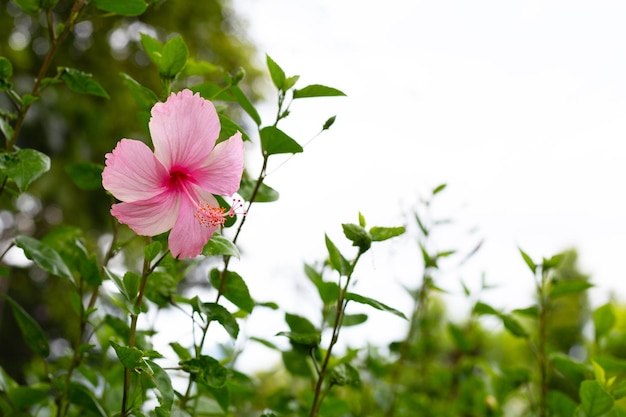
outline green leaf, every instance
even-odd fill
[[[221,324],[228,333],[233,339],[237,339],[239,331],[239,326],[236,320],[232,314],[224,307],[218,304],[214,303],[203,303],[203,309],[206,316],[206,322],[215,321]]]
[[[50,349],[48,341],[42,329],[39,325],[17,302],[7,295],[4,295],[5,300],[9,303],[15,319],[27,345],[39,356],[44,358],[48,357],[50,353]]]
[[[15,238],[15,243],[18,247],[22,248],[27,258],[33,261],[34,263],[47,272],[53,275],[68,279],[73,282],[73,277],[71,272],[58,253],[53,249],[47,245],[33,238],[26,236],[19,236]]]
[[[131,271],[127,271],[123,277],[123,282],[126,292],[125,292],[128,297],[128,301],[133,302],[138,295],[141,278],[139,275]]]
[[[174,400],[174,391],[171,380],[167,372],[154,362],[150,360],[146,360],[145,362],[152,372],[150,377],[154,383],[158,392],[157,396],[159,403],[163,410],[169,413],[172,408]]]
[[[235,244],[224,236],[218,234],[214,234],[207,244],[204,247],[202,253],[206,256],[233,256],[239,259],[240,255],[239,251]]]
[[[336,120],[336,116],[333,116],[328,119],[327,119],[322,128],[322,130],[327,130],[334,124]]]
[[[262,183],[257,192],[254,198],[254,202],[258,203],[267,202],[271,202],[279,200],[279,193],[275,190],[264,183]],[[238,194],[245,200],[250,202],[252,201],[253,193],[256,185],[256,181],[248,178],[242,178],[241,185]]]
[[[60,77],[70,89],[76,92],[84,94],[88,94],[104,98],[109,99],[109,95],[98,82],[94,80],[92,74],[86,73],[72,68],[60,67],[58,70]]]
[[[51,388],[40,386],[36,387],[26,386],[19,386],[10,390],[6,393],[15,409],[20,410],[33,407],[48,398],[48,392]],[[18,416],[23,414],[17,413]]]
[[[401,312],[376,300],[364,296],[349,292],[346,292],[345,299],[368,305],[378,310],[383,311],[389,312],[397,316],[406,320],[406,316]]]
[[[141,109],[144,110],[149,111],[159,100],[156,94],[152,90],[145,87],[138,82],[129,75],[124,73],[119,73],[131,94]]]
[[[470,352],[472,349],[472,345],[469,341],[464,332],[462,328],[452,323],[448,323],[448,331],[452,337],[458,349],[464,352]]]
[[[539,316],[539,309],[537,305],[533,305],[531,306],[526,308],[513,310],[512,312],[519,315],[534,318],[538,318]]]
[[[327,235],[325,235],[325,239],[326,245],[329,255],[329,260],[331,267],[337,271],[343,276],[347,276],[351,271],[351,264],[347,261]]]
[[[303,152],[303,148],[293,139],[276,127],[272,126],[268,126],[261,129],[260,133],[261,143],[263,150],[266,155],[270,155],[288,153],[294,153],[292,154]]]
[[[164,78],[174,79],[183,69],[189,56],[189,51],[182,37],[180,36],[175,36],[167,41],[163,46],[161,52],[161,56],[157,65],[160,75]]]
[[[185,360],[192,359],[192,356],[188,349],[185,348],[177,342],[170,342],[169,344],[175,352],[180,360]]]
[[[158,241],[154,241],[144,247],[144,256],[146,260],[150,262],[151,261],[155,259],[157,255],[161,252],[162,248],[162,243]]]
[[[359,247],[360,252],[363,253],[367,251],[371,246],[372,238],[370,235],[362,226],[354,224],[342,224],[343,231],[346,238],[353,242],[353,246]]]
[[[126,16],[137,16],[143,14],[147,8],[146,0],[91,0],[90,3],[95,5],[99,9],[108,12]]]
[[[13,70],[11,62],[6,58],[2,56],[0,56],[0,80],[7,82],[10,81],[11,78],[13,74]]]
[[[223,282],[220,282],[220,271],[216,269],[212,269],[209,275],[211,284],[222,293],[225,298],[241,309],[249,313],[251,313],[254,307],[254,302],[250,295],[247,285],[241,276],[235,272],[228,270],[224,278]]]
[[[27,13],[32,14],[38,13],[41,9],[39,0],[15,0],[15,2],[18,6],[22,10]]]
[[[163,44],[158,40],[144,33],[140,33],[141,43],[146,53],[152,62],[158,67],[162,54]]]
[[[197,381],[202,383],[210,387],[222,387],[226,382],[228,374],[228,370],[215,359],[209,356],[203,355],[199,358],[194,358],[180,362],[183,370],[195,376]]]
[[[561,296],[579,293],[593,287],[593,284],[586,281],[580,280],[561,280],[556,282],[550,291],[549,295],[553,298],[561,297]]]
[[[613,409],[614,401],[610,394],[596,381],[586,380],[581,383],[579,392],[581,400],[581,407],[587,417],[599,417]]]
[[[359,221],[359,225],[363,228],[367,227],[366,226],[366,221],[364,216],[360,211],[358,214]]]
[[[288,338],[292,342],[296,344],[303,345],[309,347],[314,347],[318,346],[321,340],[321,335],[317,332],[313,333],[309,333],[287,332],[283,331],[276,334],[278,336],[284,336]]]
[[[0,153],[0,171],[13,180],[17,186],[20,192],[24,192],[30,184],[50,169],[50,158],[46,155],[33,149],[21,149],[11,153]]]
[[[0,131],[8,141],[13,135],[14,131],[12,127],[9,122],[2,117],[0,117]],[[0,91],[2,91],[1,88]]]
[[[239,86],[232,86],[230,90],[233,95],[239,104],[246,113],[250,116],[257,126],[260,126],[262,122],[259,114],[247,95],[243,92]]]
[[[65,166],[65,170],[75,184],[82,190],[96,190],[102,188],[102,172],[104,168],[104,165],[87,162],[79,162],[75,163],[71,163]]]
[[[602,336],[607,334],[614,326],[616,322],[616,317],[612,307],[611,303],[608,303],[596,309],[593,313],[593,319],[595,331],[595,338],[597,342]]]
[[[573,416],[576,408],[576,404],[571,398],[559,391],[555,390],[549,390],[547,394],[547,405],[549,410],[552,411],[554,417],[566,416],[568,417]]]
[[[368,316],[365,314],[347,314],[343,316],[342,326],[344,327],[355,326],[363,323],[368,320]]]
[[[171,300],[177,293],[177,282],[176,278],[166,271],[154,271],[149,276],[146,284],[145,293],[146,298],[158,305],[160,307],[164,307],[169,304]]]
[[[107,413],[98,402],[93,393],[92,390],[77,382],[71,381],[67,388],[67,396],[69,402],[92,412],[92,415],[103,417],[107,417]]]
[[[143,352],[135,347],[127,347],[121,346],[114,342],[110,341],[111,346],[113,347],[120,361],[125,368],[132,370],[139,368],[143,365]]]
[[[329,376],[331,385],[361,387],[361,381],[359,373],[357,369],[346,363],[341,363],[330,370],[331,371]]]
[[[334,88],[321,85],[317,84],[312,84],[314,85],[309,85],[301,89],[295,89],[293,93],[293,99],[304,98],[316,97],[331,96],[346,96],[346,94],[339,90]]]
[[[292,332],[303,333],[319,333],[315,326],[306,318],[302,316],[289,313],[285,313],[285,320],[289,327]]]
[[[519,249],[520,253],[528,267],[530,268],[534,275],[536,272],[537,266],[533,261],[529,255],[525,253],[522,249]]]
[[[406,230],[404,226],[398,227],[375,227],[377,226],[371,228],[369,232],[371,236],[373,241],[382,241],[404,234]]]
[[[501,314],[500,317],[505,328],[513,335],[517,337],[524,338],[528,338],[528,332],[524,328],[519,321],[512,316]]]
[[[226,116],[222,114],[217,114],[220,122],[221,128],[219,136],[217,143],[219,143],[230,138],[238,132],[242,134],[242,140],[246,141],[250,141],[249,137],[242,128]]]
[[[433,189],[432,194],[435,195],[439,193],[444,190],[447,186],[448,185],[444,183],[439,185]]]
[[[494,315],[499,316],[500,314],[498,311],[489,305],[481,302],[476,302],[476,303],[472,311],[473,314],[482,315]]]
[[[266,60],[267,66],[269,70],[271,78],[274,84],[278,90],[283,90],[285,86],[286,78],[285,72],[283,70],[269,55],[266,55]]]

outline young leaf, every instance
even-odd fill
[[[613,408],[614,400],[609,393],[605,391],[603,387],[596,381],[586,380],[581,383],[579,391],[581,402],[581,407],[587,417],[598,417],[608,412]]]
[[[347,276],[351,271],[351,264],[347,261],[327,235],[325,235],[325,239],[326,245],[329,255],[329,260],[331,267],[337,271],[343,276]]]
[[[347,292],[345,298],[349,300],[368,305],[378,310],[383,311],[389,312],[397,316],[406,320],[406,316],[401,312],[378,301],[355,293]]]
[[[147,8],[147,3],[143,0],[91,0],[90,3],[94,4],[99,9],[108,12],[126,16],[137,16],[142,14]]]
[[[102,188],[102,172],[104,168],[104,165],[87,162],[77,162],[75,163],[71,163],[65,166],[66,173],[67,173],[75,184],[82,190],[96,190]]]
[[[595,331],[595,338],[597,342],[601,337],[605,335],[612,329],[616,322],[616,317],[612,307],[611,303],[608,303],[596,309],[593,313],[593,319]]]
[[[274,84],[278,90],[283,90],[285,86],[286,78],[285,72],[282,69],[269,55],[266,55],[266,61],[272,80]]]
[[[33,149],[21,149],[11,153],[0,153],[0,171],[13,180],[17,186],[20,192],[24,192],[30,184],[50,169],[50,158],[46,155]]]
[[[108,94],[97,81],[94,80],[92,74],[86,73],[72,68],[60,67],[58,70],[60,77],[70,89],[78,93],[94,95],[100,97],[108,99],[110,98]]]
[[[157,65],[160,75],[164,78],[173,79],[182,71],[187,61],[189,54],[188,49],[182,37],[179,35],[168,40],[163,46],[160,59]]]
[[[293,93],[293,99],[304,98],[316,97],[331,96],[346,96],[346,94],[339,90],[334,88],[321,85],[317,84],[312,84],[314,85],[309,85],[301,89],[295,89]]]
[[[327,119],[322,128],[322,130],[327,130],[334,124],[336,120],[336,116],[333,116],[328,119]]]
[[[58,253],[53,249],[47,245],[33,238],[26,236],[19,236],[15,238],[15,243],[18,247],[22,248],[27,258],[31,260],[41,268],[47,272],[53,275],[68,279],[73,282],[73,277],[71,272]]]
[[[530,268],[534,275],[536,272],[537,266],[533,261],[529,255],[525,253],[522,249],[519,249],[520,253],[528,267]]]
[[[142,45],[146,53],[151,61],[158,67],[161,59],[162,55],[163,44],[158,40],[145,33],[141,33],[140,36]]]
[[[439,185],[433,189],[432,194],[435,195],[439,193],[445,189],[447,185],[447,184],[444,183]]]
[[[210,283],[224,295],[224,297],[243,310],[249,313],[251,313],[254,307],[254,302],[250,295],[248,288],[243,279],[240,275],[232,271],[227,271],[222,283],[220,280],[221,276],[220,270],[214,269],[209,273]]]
[[[342,224],[343,231],[346,238],[353,242],[353,246],[358,247],[360,252],[363,253],[367,251],[371,246],[372,238],[370,235],[362,226],[353,224]]]
[[[294,153],[292,154],[303,152],[303,148],[293,139],[279,129],[273,126],[267,126],[260,130],[261,144],[264,152],[268,155],[287,153]]]
[[[50,349],[48,341],[42,329],[39,325],[17,302],[7,295],[4,295],[4,298],[9,304],[19,328],[28,346],[39,356],[46,358],[50,353]]]
[[[403,234],[406,230],[404,226],[398,227],[378,227],[374,226],[369,231],[373,241],[383,241]]]
[[[204,247],[202,253],[206,256],[233,256],[239,259],[240,255],[239,251],[235,244],[225,237],[218,234],[214,234],[209,241]]]

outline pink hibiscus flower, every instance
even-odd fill
[[[221,208],[213,195],[231,196],[238,190],[243,170],[243,159],[244,149],[241,133],[237,133],[230,138],[216,145],[220,130],[220,123],[213,104],[187,89],[176,94],[172,93],[165,103],[158,103],[152,108],[149,128],[154,148],[154,153],[141,141],[123,138],[111,153],[106,154],[106,165],[102,174],[104,187],[122,202],[112,206],[111,213],[121,223],[126,224],[139,235],[152,236],[171,230],[168,243],[173,257],[186,258],[197,256],[216,230],[224,224],[225,217],[234,214]]]

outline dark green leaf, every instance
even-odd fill
[[[284,336],[288,338],[292,342],[296,344],[311,347],[315,347],[319,345],[321,338],[320,332],[309,333],[291,332],[279,332],[276,336]]]
[[[23,11],[27,13],[32,14],[38,13],[41,9],[39,0],[15,0],[15,2]]]
[[[266,55],[266,60],[267,66],[269,70],[271,78],[274,84],[278,90],[283,90],[285,86],[286,78],[285,72],[282,69],[269,55]]]
[[[175,352],[180,360],[185,360],[192,359],[192,356],[188,349],[185,348],[177,342],[170,342],[169,344]]]
[[[26,236],[18,236],[15,240],[15,244],[24,250],[26,257],[31,260],[41,268],[47,272],[53,275],[68,279],[72,281],[73,277],[71,272],[58,253],[53,249],[47,245],[33,238]]]
[[[124,367],[128,369],[133,370],[142,366],[144,362],[142,358],[143,358],[143,352],[135,347],[127,347],[121,346],[114,342],[110,341],[111,346],[113,347],[120,361]]]
[[[304,98],[316,97],[331,96],[346,96],[343,92],[337,89],[317,84],[312,84],[314,85],[309,85],[301,89],[294,90],[293,95],[293,99]]]
[[[595,337],[596,341],[606,334],[612,329],[616,322],[616,317],[614,313],[612,305],[608,303],[596,309],[593,313],[593,319],[595,330]]]
[[[108,99],[109,95],[98,82],[94,80],[92,74],[86,73],[72,68],[62,67],[58,69],[61,78],[70,89],[78,93],[94,95],[100,97]]]
[[[246,95],[239,86],[232,86],[230,90],[235,98],[239,104],[243,109],[253,120],[258,126],[262,124],[261,118],[255,107]]]
[[[499,315],[500,313],[495,309],[489,305],[481,302],[477,302],[472,310],[473,314],[482,315]]]
[[[233,339],[237,338],[239,331],[239,325],[234,317],[227,309],[220,305],[215,303],[205,303],[203,305],[206,317],[206,322],[215,321],[219,322]]]
[[[368,316],[365,314],[347,314],[343,316],[342,326],[346,327],[358,325],[363,323],[368,320]]]
[[[154,241],[144,247],[144,256],[147,261],[151,261],[155,259],[157,255],[161,252],[162,248],[162,243],[158,241]]]
[[[169,304],[171,299],[177,292],[177,282],[176,278],[166,271],[155,271],[149,275],[146,285],[145,292],[146,298],[155,303],[160,307],[164,307]]]
[[[139,275],[131,271],[127,271],[123,277],[123,284],[126,291],[125,292],[128,297],[128,301],[134,301],[138,294],[141,278]]]
[[[0,170],[15,182],[20,192],[24,192],[32,182],[50,169],[50,158],[46,155],[33,149],[21,149],[11,153],[0,153]]]
[[[162,55],[163,44],[158,40],[144,33],[140,33],[141,43],[146,53],[152,62],[158,67],[161,59]]]
[[[315,326],[306,318],[302,316],[289,313],[285,313],[285,320],[289,327],[292,332],[303,333],[319,333]]]
[[[523,316],[534,318],[538,318],[539,316],[539,309],[537,305],[535,305],[522,309],[516,309],[512,311],[514,313]]]
[[[406,230],[404,226],[398,227],[375,227],[377,226],[371,228],[369,232],[371,236],[373,241],[382,241],[404,234]]]
[[[230,138],[239,132],[242,136],[242,140],[247,141],[251,140],[241,127],[235,123],[228,117],[222,114],[218,114],[220,122],[221,128],[219,136],[217,143],[219,143]]]
[[[552,298],[555,298],[566,295],[580,293],[590,288],[594,285],[586,281],[580,280],[560,280],[555,283],[551,290],[549,294]]]
[[[260,130],[261,143],[264,153],[270,155],[288,153],[299,153],[303,151],[303,148],[293,139],[276,127],[272,126],[267,126]]]
[[[254,202],[260,203],[265,202],[271,202],[275,201],[279,199],[279,193],[275,190],[264,183],[262,183],[258,191],[254,197]],[[248,178],[242,178],[241,186],[238,192],[244,200],[252,202],[253,193],[254,189],[255,189],[256,181]]]
[[[579,392],[581,400],[581,406],[587,417],[599,417],[613,409],[614,401],[610,394],[596,381],[586,380],[581,383]]]
[[[226,383],[228,372],[217,360],[209,356],[204,355],[199,358],[193,358],[180,363],[184,371],[196,376],[197,381],[211,387],[222,387]]]
[[[154,383],[158,392],[157,397],[162,410],[169,413],[172,407],[174,399],[174,391],[171,380],[167,372],[154,362],[150,360],[145,361],[151,371],[150,377]]]
[[[235,305],[246,312],[251,313],[254,307],[254,302],[250,295],[248,288],[243,279],[240,275],[232,271],[228,271],[224,277],[223,282],[220,281],[221,275],[217,269],[212,269],[209,275],[211,284],[222,293],[224,297],[230,301]]]
[[[524,260],[527,265],[531,270],[533,273],[534,275],[536,272],[537,266],[533,261],[529,255],[525,253],[522,249],[519,249],[520,252]]]
[[[182,37],[180,36],[175,36],[167,41],[163,46],[161,52],[161,56],[157,65],[159,72],[162,77],[171,79],[176,77],[183,69],[189,56],[189,51]]]
[[[306,377],[310,377],[312,374],[312,370],[309,364],[309,354],[301,349],[291,349],[293,350],[283,351],[282,356],[283,363],[288,372],[292,374]]]
[[[220,256],[224,255],[229,256],[233,256],[239,259],[240,255],[238,250],[235,244],[225,237],[218,234],[214,234],[207,244],[204,247],[202,253],[206,256]]]
[[[94,415],[102,417],[106,417],[108,415],[101,405],[99,404],[92,391],[83,385],[77,382],[71,381],[67,388],[67,396],[69,402],[90,411]]]
[[[357,369],[346,363],[341,363],[330,370],[331,371],[329,376],[331,385],[361,387],[361,381],[359,373]]]
[[[82,190],[94,190],[102,188],[102,172],[104,168],[104,165],[87,162],[79,162],[75,163],[71,163],[65,166],[65,170],[75,184]]]
[[[378,301],[364,296],[349,292],[347,292],[345,298],[347,300],[355,301],[355,302],[368,305],[378,310],[383,311],[389,312],[397,316],[406,320],[406,316],[401,312]]]
[[[6,58],[2,56],[0,56],[0,80],[5,81],[9,81],[11,78],[13,74],[13,70],[11,62]]]
[[[513,335],[517,337],[524,338],[528,338],[528,333],[520,323],[519,321],[512,316],[508,315],[499,315],[505,328]]]
[[[444,183],[439,185],[433,189],[432,194],[435,195],[439,193],[444,190],[447,186],[448,185]]]
[[[351,271],[351,265],[340,252],[335,245],[326,234],[325,239],[326,245],[329,255],[329,260],[331,267],[340,273],[340,275],[345,276],[349,275]]]
[[[143,0],[91,0],[90,3],[94,4],[99,9],[108,12],[126,16],[137,16],[142,14],[147,8],[147,3]]]
[[[353,242],[353,246],[359,247],[360,252],[363,253],[367,251],[371,246],[372,238],[370,235],[362,226],[354,224],[342,224],[343,231],[346,238]]]
[[[322,130],[327,130],[335,123],[336,117],[337,116],[332,116],[325,122],[322,128]],[[365,227],[364,225],[363,227]]]
[[[19,410],[30,408],[47,399],[49,388],[45,387],[18,386],[10,390],[6,393],[11,402],[16,409]],[[16,414],[20,416],[23,414]]]
[[[568,417],[573,416],[576,408],[576,404],[571,398],[559,391],[555,390],[549,390],[547,394],[547,405],[549,410],[552,411],[552,416],[557,417],[566,416]]]
[[[16,321],[25,340],[30,349],[39,356],[46,358],[50,353],[49,343],[42,329],[39,325],[17,302],[7,295],[4,295],[5,300],[9,303],[10,306]]]

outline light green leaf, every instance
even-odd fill
[[[267,202],[271,202],[275,201],[279,199],[279,192],[264,183],[262,183],[257,192],[254,196],[254,202],[257,203]],[[256,185],[256,181],[246,177],[242,178],[240,189],[239,189],[238,193],[245,200],[250,202],[253,201],[253,193]]]
[[[587,417],[599,417],[613,409],[614,401],[610,394],[596,381],[586,380],[581,383],[579,392],[581,400],[581,406]]]
[[[18,247],[22,248],[27,258],[31,260],[41,268],[47,272],[53,275],[68,279],[73,282],[73,277],[71,272],[58,253],[52,248],[36,239],[26,236],[19,236],[15,238],[15,243]]]
[[[230,90],[235,98],[239,104],[243,109],[253,120],[259,127],[262,123],[261,118],[255,107],[247,96],[241,89],[239,86],[232,86]]]
[[[144,256],[146,260],[150,262],[151,261],[155,259],[157,255],[161,252],[162,248],[162,243],[158,241],[154,241],[144,247]]]
[[[235,244],[225,237],[218,234],[214,234],[209,241],[204,247],[202,253],[206,256],[233,256],[239,259],[240,255],[239,251]]]
[[[406,230],[404,226],[396,227],[375,227],[370,228],[370,234],[373,241],[383,241],[403,234]]]
[[[347,276],[351,271],[351,265],[346,259],[340,252],[336,246],[330,239],[326,234],[325,239],[326,245],[329,255],[329,260],[331,267],[337,271],[343,276]]]
[[[270,155],[288,153],[294,153],[292,154],[303,152],[303,148],[295,140],[276,127],[272,126],[267,126],[260,130],[261,143],[264,153]]]
[[[318,97],[329,96],[346,96],[346,94],[339,90],[334,88],[321,85],[317,84],[312,84],[314,85],[309,85],[301,89],[294,90],[293,95],[293,99],[304,98]]]
[[[593,313],[593,319],[595,330],[595,337],[596,341],[606,334],[612,329],[616,322],[616,317],[612,307],[611,303],[608,303],[596,309]]]
[[[143,0],[91,0],[90,3],[95,5],[99,9],[108,12],[126,16],[137,16],[142,14],[147,8],[147,3]]]
[[[593,284],[586,281],[580,280],[560,280],[555,283],[551,290],[549,294],[552,298],[556,298],[561,296],[579,293],[593,287]]]
[[[9,304],[19,328],[28,346],[39,356],[44,358],[48,357],[50,353],[50,349],[48,341],[42,329],[39,325],[17,302],[7,295],[3,295],[5,299]]]
[[[20,192],[24,192],[30,184],[50,169],[50,158],[46,155],[33,149],[21,149],[11,153],[0,153],[0,171],[13,180],[17,186]]]
[[[161,59],[162,55],[163,44],[158,40],[144,33],[140,33],[141,43],[146,53],[152,62],[158,67]]]
[[[345,298],[349,300],[368,305],[378,310],[383,311],[389,312],[397,316],[406,320],[406,316],[401,312],[381,302],[368,297],[363,296],[355,293],[347,292]]]
[[[528,267],[530,268],[534,275],[536,272],[537,266],[533,261],[530,256],[521,249],[519,249],[520,253]]]
[[[529,336],[528,333],[517,319],[510,315],[501,314],[500,317],[505,328],[513,335],[517,337],[523,338],[527,338]]]
[[[175,78],[183,69],[187,61],[189,54],[188,49],[182,37],[179,35],[168,40],[163,46],[160,59],[157,65],[160,75],[165,78]]]
[[[82,190],[96,190],[102,188],[102,172],[104,168],[104,165],[87,162],[79,162],[75,163],[71,163],[65,166],[65,170],[75,184]]]
[[[285,90],[286,77],[285,73],[281,67],[268,55],[266,55],[266,60],[267,66],[269,70],[271,78],[274,84],[278,90]]]
[[[94,80],[92,74],[86,73],[72,68],[60,67],[58,70],[60,77],[71,90],[80,93],[93,95],[104,98],[109,99],[109,95],[98,82]]]
[[[159,100],[156,94],[151,90],[145,87],[138,82],[129,75],[124,73],[120,73],[120,75],[123,79],[125,84],[128,88],[131,94],[139,106],[142,110],[149,111]]]

